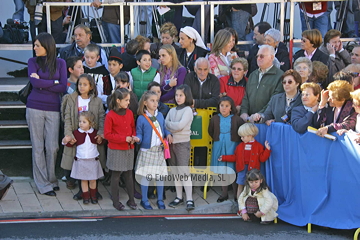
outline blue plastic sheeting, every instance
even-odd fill
[[[291,126],[279,123],[272,123],[270,127],[263,124],[258,124],[259,134],[255,139],[263,144],[266,139],[270,142],[272,152],[270,158],[262,167],[263,172],[265,168],[266,178],[272,192],[277,196],[279,203],[278,217],[284,221],[297,226],[304,226],[309,223],[339,229],[351,229],[360,227],[360,146],[354,142],[350,140],[348,136],[338,136],[336,141],[319,137],[312,133],[299,134],[293,130]]]

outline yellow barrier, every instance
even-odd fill
[[[359,228],[355,231],[354,236],[354,240],[358,240],[358,237],[360,232],[360,228]]]

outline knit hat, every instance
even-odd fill
[[[180,32],[182,32],[188,36],[189,37],[195,40],[195,45],[204,49],[207,50],[207,48],[204,43],[199,33],[192,27],[187,26],[185,27],[180,29]]]
[[[121,55],[117,48],[116,47],[112,47],[114,48],[111,48],[109,56],[108,61],[113,60],[117,61],[121,64],[123,63],[122,60]]]

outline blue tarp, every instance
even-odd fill
[[[262,166],[262,171],[265,171],[266,178],[272,192],[277,196],[279,203],[278,217],[284,221],[297,226],[304,226],[309,223],[339,229],[351,229],[360,227],[360,146],[354,142],[350,140],[348,136],[338,136],[336,141],[319,137],[312,133],[298,134],[288,124],[274,123],[269,127],[264,124],[258,124],[259,134],[255,139],[263,144],[266,139],[270,142],[272,152],[270,158]]]

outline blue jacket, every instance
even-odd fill
[[[143,115],[139,115],[137,121],[136,128],[136,132],[137,136],[140,140],[141,141],[137,144],[140,144],[140,148],[142,148],[149,149],[151,145],[151,141],[153,130],[153,129],[150,124],[147,120]],[[161,127],[161,128],[163,135],[162,137],[164,138],[170,134],[171,134],[165,127],[165,123],[163,115],[159,112],[156,117]]]

